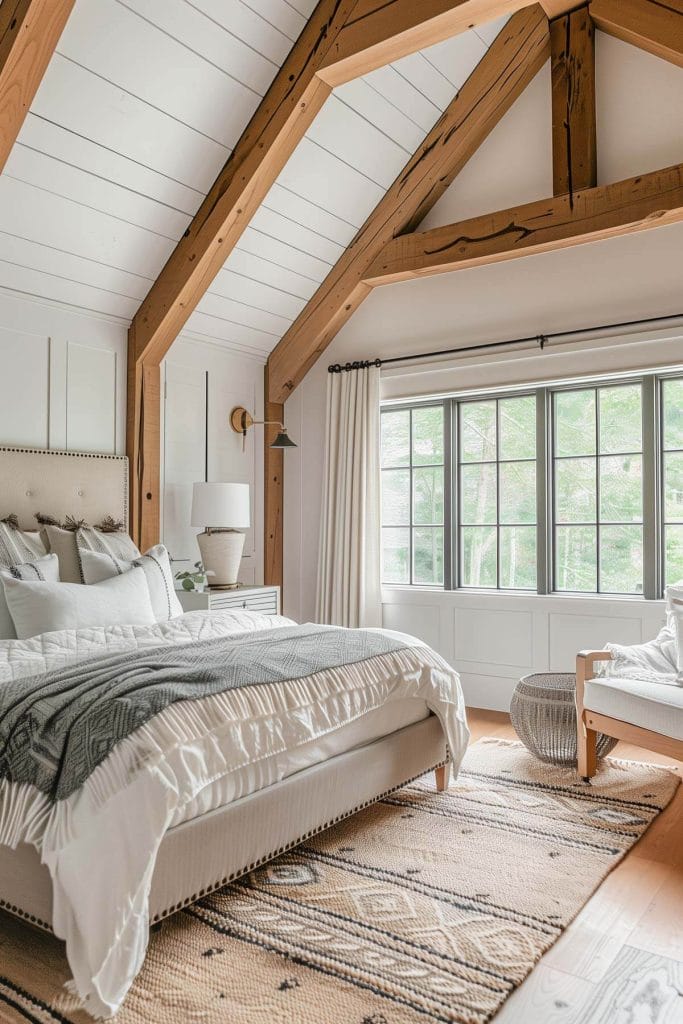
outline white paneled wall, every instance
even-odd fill
[[[263,528],[262,498],[263,492],[263,475],[262,426],[249,430],[243,450],[242,438],[233,432],[228,423],[230,411],[237,405],[243,405],[258,419],[263,419],[263,365],[250,358],[229,353],[215,344],[181,338],[174,345],[165,362],[163,537],[174,561],[185,567],[200,558],[195,536],[199,529],[190,526],[192,483],[206,479],[249,483],[252,512],[252,525],[246,536],[240,579],[244,583],[263,582],[262,540]]]
[[[122,454],[125,447],[125,403],[126,327],[105,318],[92,316],[47,302],[40,303],[4,293],[0,296],[0,374],[2,397],[0,404],[0,444]]]
[[[386,627],[417,635],[431,645],[460,671],[467,705],[506,711],[515,685],[523,674],[545,671],[574,671],[576,651],[584,648],[601,648],[608,642],[635,644],[654,637],[665,620],[664,603],[629,599],[523,596],[457,592],[449,593],[387,588],[383,596],[383,623]]]

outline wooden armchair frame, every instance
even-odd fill
[[[683,741],[678,740],[632,724],[594,712],[584,707],[584,691],[586,681],[594,677],[594,666],[596,662],[612,660],[610,651],[582,651],[578,653],[576,661],[577,752],[578,764],[578,774],[587,782],[597,771],[597,736],[599,732],[676,759],[683,761]]]

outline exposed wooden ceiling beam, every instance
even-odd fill
[[[553,192],[559,195],[593,187],[597,184],[597,155],[595,89],[595,30],[586,6],[556,19],[550,23],[552,96]]]
[[[535,75],[549,55],[548,22],[541,8],[536,5],[518,13],[508,22],[463,87],[365,223],[353,241],[269,358],[269,399],[274,402],[283,402],[367,295],[369,290],[363,281],[367,268],[392,238],[419,223]]]
[[[74,4],[74,0],[5,0],[0,6],[0,172],[3,169]]]
[[[394,239],[368,270],[365,284],[373,286],[495,263],[520,257],[569,247],[683,221],[683,163],[612,184],[535,202],[421,233],[417,232]]]
[[[589,8],[592,18],[599,29],[624,41],[630,43],[683,68],[683,0],[616,0],[593,0]]]
[[[588,0],[540,0],[541,5],[550,21],[559,17],[581,6],[587,5]]]
[[[529,5],[528,0],[403,0],[320,0],[319,4],[203,203],[133,319],[137,358],[161,360],[212,281],[336,83],[359,76],[400,54],[416,50],[478,23]]]

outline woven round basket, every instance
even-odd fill
[[[512,698],[510,712],[513,725],[520,739],[531,753],[541,760],[558,765],[577,765],[575,692],[576,682],[574,673],[535,673],[522,678],[516,687]],[[598,759],[606,756],[616,745],[617,739],[598,733],[597,751]]]

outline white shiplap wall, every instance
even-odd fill
[[[0,180],[0,287],[130,320],[175,246],[247,124],[314,7],[314,0],[78,0]],[[190,331],[252,354],[266,356],[306,303],[391,182],[487,49],[502,23],[492,23],[397,62],[336,90],[291,158],[187,326]]]

